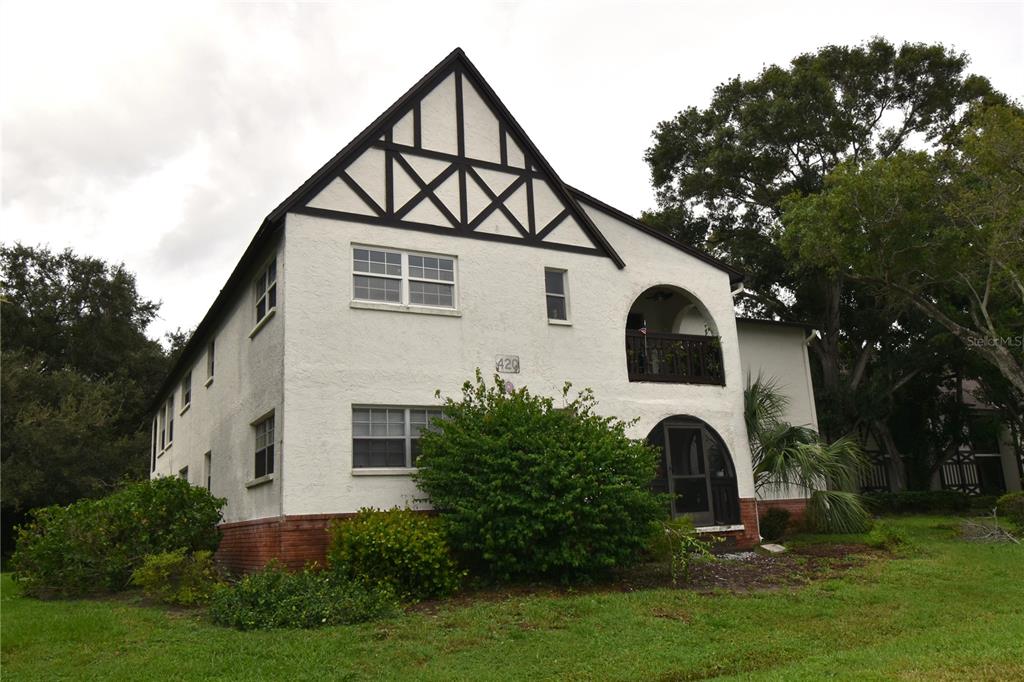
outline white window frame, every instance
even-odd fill
[[[151,446],[151,472],[155,471],[157,458],[158,454],[159,414],[154,416],[152,423]]]
[[[167,443],[166,438],[166,414],[167,408],[166,403],[162,404],[158,414],[159,426],[159,453],[163,453],[166,448]]]
[[[276,470],[276,462],[278,451],[276,440],[277,434],[277,425],[275,412],[271,411],[252,422],[254,445],[252,464],[253,481],[262,481],[271,480]],[[257,440],[260,436],[259,427],[268,421],[273,422],[272,428],[272,435],[262,448],[257,447]],[[270,452],[270,457],[264,461],[264,473],[256,476],[256,458],[263,451],[265,459],[268,448]]]
[[[167,417],[166,430],[167,437],[164,449],[168,449],[173,445],[174,427],[174,394],[172,392],[167,401],[166,406],[166,413]]]
[[[417,470],[412,461],[412,442],[420,439],[412,437],[412,428],[411,411],[418,410],[424,410],[428,412],[428,426],[431,419],[443,416],[441,406],[407,405],[353,404],[350,415],[352,432],[351,436],[352,448],[352,456],[351,465],[354,473],[374,473],[411,472]],[[404,440],[404,466],[357,466],[355,462],[355,440],[398,440]],[[373,410],[403,410],[403,436],[356,436],[355,431],[355,411],[368,409]],[[429,412],[436,412],[438,415],[430,416]]]
[[[454,255],[408,250],[363,244],[352,244],[350,263],[351,271],[351,300],[355,303],[397,308],[413,308],[444,311],[457,311],[459,307],[459,290],[458,257]],[[400,256],[401,275],[396,275],[355,271],[355,253],[357,249],[395,254]],[[355,291],[355,276],[362,276],[399,281],[399,301],[384,301],[357,297]],[[409,256],[446,259],[452,262],[452,281],[412,276],[410,271]],[[452,287],[452,306],[411,302],[411,282],[446,285]]]
[[[563,268],[545,267],[544,272],[545,314],[550,324],[559,324],[563,325],[570,324],[571,317],[570,294],[568,270]],[[565,314],[565,319],[553,318],[548,315],[548,297],[557,297],[563,299]],[[563,291],[563,294],[553,293],[548,291],[547,282],[548,273],[557,273],[561,275]]]
[[[207,378],[205,384],[208,387],[213,382],[215,374],[215,362],[216,336],[210,340],[207,346],[207,353],[206,364]]]
[[[182,415],[187,411],[191,404],[192,392],[192,370],[188,370],[183,377],[181,384],[181,394],[182,406],[180,412]]]
[[[253,282],[253,290],[254,294],[253,309],[255,317],[255,322],[257,329],[276,312],[277,302],[277,294],[276,287],[278,280],[277,255],[268,259]],[[261,301],[264,301],[264,313],[260,317],[259,308]],[[272,266],[274,270],[274,279],[270,282],[269,273]],[[273,305],[269,304],[273,298]]]

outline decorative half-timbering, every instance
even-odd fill
[[[457,49],[324,169],[291,211],[393,227],[432,231],[446,231],[459,236],[526,243],[534,246],[610,256],[621,268],[623,263],[471,63]]]

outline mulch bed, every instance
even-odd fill
[[[539,584],[525,584],[497,587],[478,587],[466,589],[447,599],[421,602],[410,607],[411,611],[433,613],[444,607],[463,606],[481,602],[497,602],[520,597],[537,596],[559,597],[590,593],[629,592],[648,589],[673,588],[706,593],[724,590],[730,592],[743,593],[790,588],[838,576],[844,572],[884,557],[886,553],[858,544],[816,544],[797,547],[783,554],[743,553],[726,555],[715,561],[697,561],[691,566],[690,582],[673,586],[668,568],[665,564],[645,564],[622,571],[609,581],[568,587]]]

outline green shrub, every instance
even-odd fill
[[[664,532],[670,552],[669,557],[669,563],[672,583],[674,586],[680,583],[687,584],[690,580],[692,564],[695,560],[700,559],[711,561],[715,559],[710,549],[723,539],[710,535],[703,537],[699,536],[691,524],[688,528],[683,524],[669,522],[664,525]]]
[[[244,630],[278,628],[311,628],[320,626],[358,623],[391,616],[398,613],[398,602],[394,594],[386,587],[367,585],[349,580],[330,571],[309,567],[293,574],[272,563],[262,570],[244,577],[234,585],[217,588],[212,597],[209,613],[215,623]]]
[[[219,582],[219,576],[213,562],[213,553],[208,550],[201,550],[189,555],[185,549],[180,548],[174,551],[148,555],[144,558],[142,565],[133,572],[132,582],[143,590],[147,597],[165,603],[186,606],[197,605],[207,603]]]
[[[340,575],[369,584],[388,585],[402,600],[416,600],[447,595],[458,589],[462,575],[451,555],[438,519],[410,510],[396,509],[386,511],[362,508],[355,517],[338,521],[331,525],[328,559],[332,569]]]
[[[526,388],[510,389],[497,376],[493,387],[487,386],[477,371],[476,383],[465,382],[461,401],[447,400],[444,409],[445,418],[423,433],[416,480],[444,521],[450,544],[460,557],[494,579],[553,578],[566,581],[590,577],[611,568],[639,560],[653,522],[664,516],[666,501],[649,491],[659,454],[644,443],[625,436],[626,423],[594,414],[595,399],[588,389],[569,401],[569,384],[563,390],[566,406],[557,410],[550,398],[531,395]]]
[[[971,506],[971,497],[965,494],[955,491],[902,491],[886,493],[868,493],[863,496],[873,512],[877,513],[900,514],[914,513],[935,514],[944,514],[961,513],[969,510]]]
[[[695,526],[690,516],[683,516],[652,524],[652,531],[648,539],[644,554],[651,560],[660,563],[665,563],[671,561],[675,548],[674,539],[680,535],[691,534],[695,532]]]
[[[761,517],[759,521],[760,533],[763,539],[770,542],[780,542],[785,535],[790,523],[791,515],[789,511],[785,509],[776,507],[769,508]]]
[[[15,576],[26,594],[34,596],[70,596],[121,590],[129,585],[133,571],[140,566],[144,556],[183,548],[188,552],[215,550],[219,541],[218,525],[225,501],[174,476],[129,484],[105,498],[79,501],[66,507],[52,506],[32,511],[29,522],[18,528],[16,549],[12,558]]]
[[[888,523],[880,522],[876,522],[868,534],[867,543],[870,547],[891,551],[908,543],[905,533],[900,529]]]
[[[991,515],[992,511],[996,508],[999,496],[995,495],[974,495],[968,497],[969,511],[974,512]]]
[[[999,498],[996,504],[997,512],[1001,518],[1008,521],[1015,526],[1019,531],[1024,532],[1024,492],[1014,492],[1006,494]]]

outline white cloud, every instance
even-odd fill
[[[989,76],[998,88],[1020,97],[1024,70],[1024,6],[1019,3],[612,3],[539,1],[518,3],[128,4],[5,2],[0,12],[0,114],[2,118],[2,204],[0,240],[64,246],[126,264],[138,273],[143,294],[163,301],[162,318],[151,333],[197,324],[265,215],[453,47],[462,45],[564,179],[634,214],[654,203],[642,155],[656,123],[686,106],[706,104],[717,84],[736,74],[751,76],[767,63],[784,63],[797,54],[830,43],[856,43],[880,34],[894,41],[941,41],[971,54],[975,72]]]

